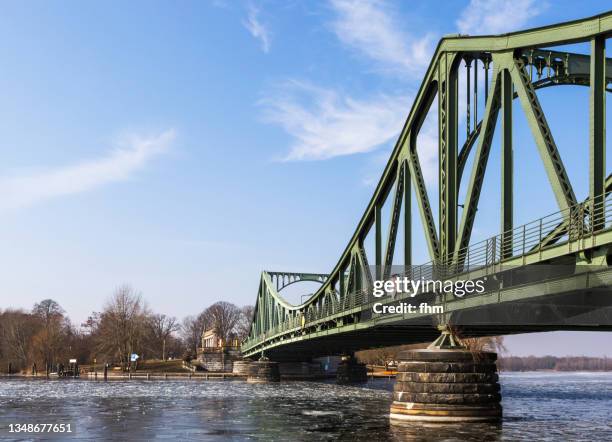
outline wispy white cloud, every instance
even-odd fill
[[[362,184],[367,187],[375,188],[379,181],[384,168],[387,163],[393,149],[381,149],[374,154],[370,156],[368,160],[367,171],[365,175],[362,179]]]
[[[430,33],[417,38],[404,31],[402,26],[393,17],[393,12],[390,6],[381,0],[330,0],[330,4],[336,14],[336,19],[332,24],[332,28],[337,36],[343,43],[367,56],[378,63],[381,70],[389,70],[401,73],[419,73],[429,62],[433,46],[433,37]]]
[[[279,124],[294,140],[289,153],[282,159],[287,161],[302,160],[322,160],[340,156],[372,151],[391,140],[399,134],[411,103],[411,99],[403,95],[379,95],[368,100],[352,98],[330,89],[321,88],[305,82],[290,81],[277,89],[260,103],[265,109],[264,114],[266,121]]]
[[[256,6],[251,3],[249,3],[247,7],[247,19],[243,23],[244,27],[250,32],[253,37],[260,40],[262,49],[266,53],[268,53],[270,49],[270,35],[268,30],[260,20],[259,17],[259,10]]]
[[[175,137],[175,130],[169,130],[157,135],[145,137],[134,134],[122,138],[115,149],[105,156],[97,159],[85,161],[72,165],[25,174],[6,177],[0,179],[0,209],[10,209],[26,207],[45,200],[90,191],[101,187],[107,184],[126,180],[143,167],[153,158],[168,151]]]
[[[530,19],[538,15],[547,8],[547,3],[535,0],[471,0],[461,13],[456,23],[458,28],[461,33],[474,35],[481,34],[496,34],[508,32],[520,29],[526,25]]]

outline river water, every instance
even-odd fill
[[[248,384],[242,381],[113,381],[0,379],[0,440],[40,440],[44,437],[9,434],[7,425],[21,423],[71,423],[75,431],[71,436],[73,440],[211,440],[317,441],[322,440],[380,441],[391,440],[515,440],[612,441],[612,373],[512,373],[500,375],[503,395],[504,418],[501,424],[426,425],[414,424],[398,427],[389,425],[388,416],[393,380],[376,380],[363,387],[336,386],[332,383],[304,382],[285,382],[278,384]],[[45,438],[49,440],[71,439],[66,435]]]

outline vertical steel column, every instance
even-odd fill
[[[411,202],[411,181],[410,172],[407,159],[402,162],[404,184],[403,182],[404,200],[404,265],[405,269],[412,265],[412,256],[411,251],[412,243]]]
[[[471,94],[470,89],[471,77],[470,73],[471,63],[471,58],[468,56],[465,57],[466,71],[466,129],[467,133],[466,137],[469,138],[471,131],[470,122],[471,124],[470,110],[471,101],[470,103]]]
[[[600,230],[605,224],[605,214],[603,206],[605,199],[606,135],[605,134],[606,75],[605,70],[606,65],[605,50],[605,38],[600,36],[591,39],[590,80],[590,110],[589,127],[590,159],[589,166],[590,196],[593,205],[592,220],[592,226],[594,230]]]
[[[339,285],[340,295],[343,300],[346,295],[345,278],[346,269],[346,265],[342,265],[340,273],[339,271]]]
[[[473,112],[474,126],[474,130],[476,130],[478,122],[478,56],[474,60],[474,76],[473,99]]]
[[[376,270],[375,272],[377,281],[378,280],[382,279],[382,235],[381,204],[376,204],[375,211],[375,218],[374,222],[375,234],[375,260]]]
[[[512,133],[512,114],[513,92],[511,75],[506,68],[501,73],[501,87],[502,133],[501,146],[502,152],[501,159],[502,175],[501,189],[502,193],[501,198],[501,221],[502,243],[500,258],[512,256],[513,203],[513,156]]]
[[[439,210],[438,215],[439,219],[438,223],[439,251],[438,262],[443,262],[446,260],[445,235],[446,230],[445,219],[445,203],[446,179],[445,175],[446,167],[446,122],[447,118],[446,114],[447,88],[446,86],[447,56],[446,54],[440,58],[438,65],[438,81],[437,85],[438,89],[438,139],[439,147],[438,156],[438,173],[439,177],[438,186],[438,202]]]
[[[400,217],[402,206],[405,180],[404,173],[405,173],[404,160],[400,159],[397,164],[397,168],[395,176],[395,189],[392,204],[391,216],[389,222],[389,228],[387,234],[386,248],[382,270],[383,279],[388,279],[391,273],[395,250],[397,235],[400,224]]]
[[[485,102],[485,106],[488,100],[489,82],[489,74],[490,58],[486,57],[483,62],[483,68],[485,72],[484,77],[484,90],[485,96],[484,98]]]
[[[458,78],[457,71],[453,67],[454,54],[448,54],[443,58],[445,66],[440,66],[438,70],[445,69],[441,73],[443,81],[439,82],[440,91],[439,96],[439,146],[440,180],[439,184],[440,204],[440,259],[442,263],[446,262],[453,253],[456,239],[457,227],[457,155],[458,133]]]

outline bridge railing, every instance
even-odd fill
[[[587,200],[572,207],[546,216],[503,233],[474,244],[459,251],[455,257],[449,257],[446,263],[431,262],[417,266],[410,266],[404,275],[414,280],[450,278],[468,270],[472,271],[494,265],[565,243],[588,238],[597,233],[612,228],[612,193],[603,198]],[[244,348],[251,348],[274,336],[293,330],[300,330],[326,318],[366,305],[374,300],[369,287],[342,295],[336,292],[332,292],[332,302],[319,304],[303,313],[289,318],[257,336],[248,339],[244,344]]]
[[[450,255],[444,264],[449,277],[467,270],[471,270],[500,263],[508,259],[524,256],[535,251],[541,251],[552,246],[589,237],[598,232],[612,227],[612,193],[604,199],[590,199],[564,210],[559,211],[472,245],[460,250],[455,257]],[[427,264],[433,266],[433,261]]]

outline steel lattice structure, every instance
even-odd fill
[[[311,338],[321,343],[338,336],[329,350],[352,350],[376,345],[375,339],[380,339],[381,345],[406,342],[405,338],[386,339],[384,333],[366,343],[343,346],[342,335],[368,329],[374,335],[380,324],[364,312],[371,302],[366,292],[374,279],[388,278],[393,264],[398,229],[404,225],[403,262],[411,266],[412,216],[420,216],[432,266],[444,266],[452,271],[447,277],[467,271],[475,266],[489,273],[502,264],[531,265],[557,259],[596,260],[608,267],[612,250],[612,202],[605,197],[612,188],[612,177],[605,177],[605,103],[612,77],[612,59],[605,58],[605,42],[612,32],[612,12],[591,18],[503,35],[470,37],[458,35],[445,37],[439,42],[402,131],[372,197],[347,246],[330,275],[262,272],[251,333],[243,345],[244,355],[253,356],[263,351],[273,351]],[[590,87],[588,152],[589,158],[589,197],[584,201],[578,201],[536,93],[537,89],[569,85]],[[519,227],[513,225],[513,155],[512,100],[518,100],[526,117],[560,212]],[[496,130],[501,132],[501,219],[500,234],[482,243],[469,245],[494,136]],[[429,111],[437,106],[438,117],[439,167],[438,228],[432,213],[432,201],[428,195],[417,150],[417,138]],[[294,306],[285,301],[279,293],[287,284],[303,280],[318,281],[322,285],[313,296],[301,305]],[[466,141],[460,147],[458,133],[462,124],[458,110],[460,69],[467,70]],[[590,43],[590,55],[543,49],[578,42]],[[363,241],[372,228],[375,236],[375,263],[368,263]],[[459,185],[464,174],[468,174],[466,197],[460,218],[458,208]],[[392,205],[387,237],[383,238],[382,209],[388,199]],[[604,285],[612,283],[612,270],[605,268],[600,279]],[[484,91],[478,91],[478,70],[484,74]],[[478,99],[484,100],[484,114],[478,118]],[[471,151],[474,157],[472,170],[465,169]],[[418,206],[413,212],[411,205],[412,187]],[[457,304],[454,308],[461,309],[469,305]]]

